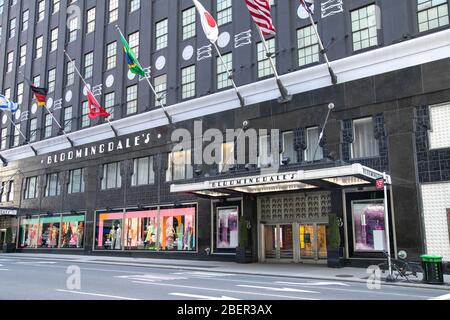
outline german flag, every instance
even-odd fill
[[[31,84],[31,89],[35,97],[37,104],[41,107],[45,107],[46,103],[47,93],[48,95],[48,89],[46,88],[39,88],[32,85]]]

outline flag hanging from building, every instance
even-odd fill
[[[264,36],[271,35],[276,35],[276,30],[272,20],[271,13],[271,7],[268,0],[245,0],[249,11],[253,19],[262,32]]]
[[[40,88],[33,85],[31,85],[31,90],[35,98],[38,105],[39,106],[41,107],[45,107],[47,98],[48,90],[47,88]]]
[[[12,113],[16,113],[19,109],[19,104],[16,103],[7,98],[3,95],[0,95],[0,109],[9,111]]]
[[[89,112],[88,117],[91,119],[95,119],[98,117],[109,117],[110,115],[99,103],[90,90],[88,90],[87,96],[88,100]]]
[[[203,29],[205,34],[207,38],[211,43],[215,43],[218,39],[219,33],[219,31],[217,23],[210,13],[206,10],[202,4],[197,0],[193,0],[194,3],[200,16]]]
[[[313,6],[313,1],[311,0],[300,0],[300,3],[303,7],[309,14],[314,15]]]
[[[122,44],[123,44],[127,62],[129,70],[133,73],[140,76],[145,77],[145,72],[139,63],[133,51],[129,46],[128,42],[125,38],[123,34],[122,34],[119,29],[119,33]]]

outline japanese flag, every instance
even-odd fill
[[[193,1],[200,16],[203,29],[205,34],[207,38],[211,43],[215,43],[218,40],[219,32],[217,23],[210,13],[208,12],[198,0],[193,0]]]

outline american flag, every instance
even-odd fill
[[[268,0],[245,0],[249,11],[253,19],[264,35],[276,35],[276,30],[273,24],[271,14],[271,8]]]
[[[310,1],[300,0],[301,5],[302,5],[307,12],[312,15],[314,15],[314,11],[313,13],[312,8],[313,3],[309,2]]]

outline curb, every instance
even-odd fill
[[[88,264],[107,265],[130,266],[134,267],[151,268],[171,269],[182,270],[213,272],[225,274],[248,275],[267,277],[274,277],[285,278],[321,280],[345,282],[360,283],[367,283],[367,280],[358,278],[345,278],[310,275],[297,275],[279,274],[255,272],[237,271],[231,270],[215,269],[216,268],[221,268],[216,266],[204,267],[198,267],[178,265],[168,265],[156,264],[123,262],[86,260],[54,258],[30,257],[22,257],[14,256],[13,258],[17,258],[29,260],[48,260]],[[442,290],[449,291],[450,289],[450,284],[440,285],[430,285],[418,283],[412,283],[402,282],[394,283],[386,282],[382,278],[382,285],[397,287],[404,287],[428,289]]]

